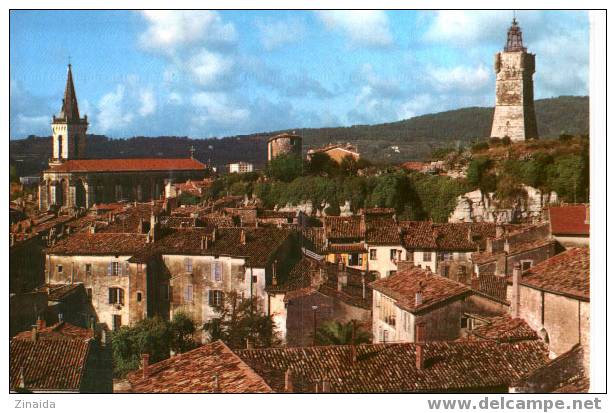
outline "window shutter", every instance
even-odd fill
[[[114,299],[113,288],[109,288],[108,291],[109,295],[108,300],[109,300],[109,304],[113,304],[114,303]]]
[[[117,290],[119,291],[119,303],[122,305],[124,305],[124,290],[122,289]]]
[[[111,276],[112,274],[113,268],[113,264],[111,261],[108,265],[108,271],[107,275]]]
[[[208,293],[208,304],[211,306],[215,305],[214,304],[214,300],[213,296],[214,291],[213,290],[209,290]]]
[[[129,276],[129,263],[127,262],[125,262],[124,267],[124,274],[125,276]]]

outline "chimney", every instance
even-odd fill
[[[416,345],[415,349],[416,367],[419,370],[423,369],[425,366],[424,343],[425,341],[425,325],[422,321],[416,324],[415,333],[415,341]]]
[[[416,343],[415,350],[416,368],[417,370],[421,370],[424,368],[424,364],[425,360],[424,359],[424,348],[422,343]]]
[[[212,242],[213,244],[216,240],[217,232],[217,228],[214,228],[212,232]]]
[[[365,300],[366,298],[366,290],[365,275],[362,274],[362,299]]]
[[[91,223],[89,230],[90,234],[92,234],[96,233],[96,228],[94,222],[92,225]]]
[[[244,229],[241,229],[240,234],[240,244],[242,245],[246,245],[246,234]]]
[[[247,337],[246,340],[246,348],[249,349],[253,349],[254,347],[253,341],[251,337]]]
[[[291,393],[293,393],[294,389],[293,388],[293,382],[292,373],[289,367],[286,371],[285,374],[285,379],[284,392]]]
[[[322,382],[322,392],[325,393],[330,393],[331,391],[331,384],[329,380],[325,379],[323,379]]]
[[[510,246],[508,240],[509,239],[505,239],[505,241],[503,247],[503,251],[508,254],[510,251]]]
[[[342,288],[347,286],[348,282],[348,276],[347,272],[343,270],[344,271],[339,271],[337,275],[337,290],[342,292]]]
[[[38,329],[36,325],[32,327],[32,337],[31,337],[33,342],[37,342],[38,340]]]
[[[467,238],[469,242],[473,242],[472,230],[469,226],[467,234]]]
[[[475,290],[479,290],[480,285],[480,281],[479,277],[472,277],[471,280],[471,288]]]
[[[219,380],[219,374],[217,373],[216,372],[214,376],[214,380],[213,389],[214,393],[220,393],[221,391]]]
[[[352,365],[355,365],[357,361],[357,357],[356,340],[356,327],[355,320],[352,320],[352,327],[351,348],[351,361]]]
[[[19,381],[18,388],[23,389],[27,388],[26,387],[25,380],[25,370],[23,366],[21,366],[19,372]]]
[[[147,378],[149,375],[149,354],[145,353],[147,354],[142,354],[142,362],[143,378]]]
[[[423,296],[422,291],[417,291],[415,294],[415,306],[417,307],[421,305],[422,305],[423,301]]]
[[[520,285],[519,285],[521,274],[521,267],[520,263],[516,263],[513,270],[512,285],[511,308],[511,315],[514,319],[519,317],[519,312],[520,300],[519,296],[520,292]]]
[[[38,318],[37,321],[37,328],[40,332],[42,330],[46,327],[46,323],[44,319]]]

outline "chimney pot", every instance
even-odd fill
[[[46,326],[46,321],[44,319],[40,318],[38,318],[37,321],[37,328],[39,331],[44,329]]]
[[[519,285],[521,274],[521,267],[520,263],[515,263],[513,271],[512,283],[511,312],[513,318],[518,318],[519,314],[520,298],[519,299],[520,291],[520,283]]]
[[[214,392],[216,393],[220,393],[221,391],[219,380],[219,374],[217,373],[215,373],[214,378]]]
[[[245,245],[246,243],[246,234],[244,229],[241,229],[240,234],[240,243],[241,245]]]
[[[423,344],[419,343],[416,343],[415,353],[416,359],[416,369],[421,371],[424,367],[424,349]]]
[[[285,373],[285,384],[284,391],[288,393],[292,393],[294,391],[293,386],[293,382],[292,373],[290,369],[291,368],[288,368]]]
[[[149,354],[142,354],[142,362],[143,378],[147,378],[149,375]]]
[[[38,329],[36,325],[32,327],[32,341],[34,342],[38,341]]]

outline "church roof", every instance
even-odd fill
[[[150,171],[178,171],[205,170],[206,165],[193,158],[126,158],[124,159],[78,159],[68,160],[58,165],[53,166],[49,168],[49,172],[127,172]]]
[[[67,79],[63,101],[61,111],[57,119],[60,119],[66,121],[79,121],[80,117],[76,95],[73,81],[72,74],[71,66],[69,63],[68,70]]]

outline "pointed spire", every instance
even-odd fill
[[[67,80],[66,85],[62,107],[59,117],[67,120],[68,121],[75,120],[79,120],[80,118],[77,101],[73,80],[71,66],[72,66],[69,62],[68,67]]]

